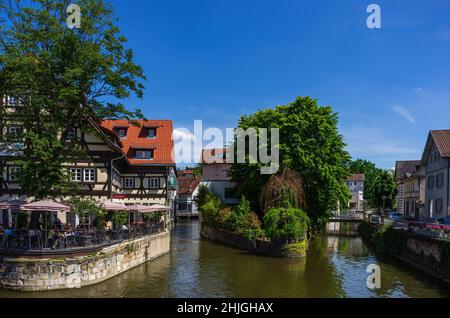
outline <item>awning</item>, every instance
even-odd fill
[[[32,203],[23,205],[19,209],[23,211],[46,212],[67,212],[70,210],[70,206],[69,206],[49,200],[44,200]]]
[[[143,213],[147,213],[156,212],[158,211],[149,206],[139,205],[133,205],[131,206],[127,206],[127,210],[130,212]]]
[[[8,201],[4,201],[0,202],[0,209],[11,209],[16,210],[20,209],[21,206],[27,204],[27,203],[28,202],[15,199],[16,200]]]
[[[126,205],[112,202],[110,201],[103,201],[105,202],[101,203],[100,207],[107,211],[128,211],[128,207]]]
[[[152,212],[163,211],[169,211],[172,209],[169,207],[164,205],[156,204],[149,207],[154,211]]]

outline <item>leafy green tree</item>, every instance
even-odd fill
[[[61,195],[69,193],[73,190],[68,174],[62,166],[75,157],[82,157],[84,153],[81,141],[78,135],[69,140],[69,134],[74,127],[80,127],[81,133],[90,132],[89,125],[82,125],[87,118],[126,118],[130,119],[143,118],[139,110],[129,111],[119,101],[134,94],[141,98],[143,94],[143,82],[145,78],[142,68],[133,62],[133,52],[125,47],[126,39],[115,24],[112,7],[103,0],[80,0],[76,2],[81,8],[82,18],[81,28],[69,29],[66,21],[68,17],[66,10],[71,1],[67,0],[33,0],[27,1],[5,0],[0,7],[0,15],[4,20],[0,21],[0,94],[6,94],[19,98],[23,107],[18,107],[15,115],[23,127],[23,138],[25,149],[23,158],[16,163],[23,169],[20,181],[23,190],[30,196],[41,198],[52,192]]]
[[[100,207],[96,201],[91,199],[87,199],[78,197],[72,197],[69,202],[71,207],[71,213],[73,213],[80,217],[80,219],[85,219],[93,217],[96,219],[97,226],[103,222],[106,218],[106,211]]]
[[[364,193],[364,197],[368,202],[369,206],[374,206],[376,201],[375,198],[375,187],[378,177],[383,174],[384,170],[377,168],[375,164],[366,160],[358,159],[351,162],[349,168],[349,169],[352,174],[361,173],[365,174]]]
[[[338,130],[338,115],[328,106],[323,107],[318,105],[317,100],[307,97],[298,97],[294,103],[272,109],[261,110],[253,114],[241,117],[237,127],[244,129],[253,128],[280,128],[280,169],[288,168],[298,172],[302,178],[304,191],[306,196],[308,214],[317,226],[323,226],[330,216],[331,212],[337,208],[337,201],[346,202],[349,198],[349,191],[345,182],[349,174],[348,167],[350,156],[346,150],[344,141]],[[250,164],[248,160],[246,164],[233,164],[230,172],[233,180],[237,182],[238,191],[240,195],[244,195],[251,201],[253,209],[257,210],[259,193],[270,177],[260,173],[260,164]],[[271,142],[270,135],[267,142]]]
[[[121,229],[121,226],[127,224],[129,219],[129,215],[128,212],[127,212],[121,211],[123,212],[117,212],[111,213],[111,220],[115,229]]]
[[[397,192],[396,185],[392,171],[383,171],[377,178],[375,182],[374,189],[374,202],[377,207],[381,207],[387,209],[392,209],[395,205],[395,199]]]
[[[196,196],[194,197],[193,201],[200,211],[207,201],[209,197],[213,195],[211,191],[209,190],[207,186],[202,184],[203,185],[199,185],[198,191]]]

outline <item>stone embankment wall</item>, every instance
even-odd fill
[[[56,259],[4,258],[0,260],[0,288],[24,291],[40,291],[77,288],[99,283],[122,273],[134,267],[168,253],[170,248],[170,232],[166,232],[137,239],[127,241],[103,249],[93,255]]]
[[[388,254],[434,276],[450,282],[450,241],[443,240],[421,236],[401,230],[389,229],[384,229],[378,226],[366,223],[362,223],[359,229],[359,232],[363,239],[367,241],[374,249],[377,252]]]
[[[202,223],[201,226],[201,237],[218,242],[229,246],[248,251],[261,255],[275,257],[299,258],[306,256],[307,246],[307,242],[306,240],[297,244],[276,244],[269,241],[259,239],[251,240],[233,233],[223,231]]]

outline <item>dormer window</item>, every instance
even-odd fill
[[[118,132],[120,139],[126,139],[126,129],[119,129]]]
[[[156,128],[148,128],[147,131],[147,138],[154,139],[156,138]]]
[[[135,159],[146,160],[152,160],[153,158],[153,150],[136,150],[135,155]]]

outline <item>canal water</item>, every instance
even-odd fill
[[[335,298],[350,297],[450,297],[450,286],[400,263],[379,259],[372,254],[359,238],[321,236],[312,241],[306,260],[290,260],[256,256],[249,253],[200,239],[198,222],[193,221],[178,224],[173,232],[171,253],[100,284],[76,290],[57,291],[38,293],[19,293],[0,290],[0,297],[150,297],[154,298],[169,297],[185,298],[194,297],[246,297],[250,298],[263,297],[331,297]],[[378,264],[381,268],[381,290],[371,291],[366,286],[367,275],[366,270],[369,264]]]

